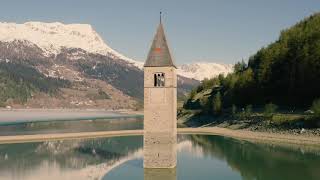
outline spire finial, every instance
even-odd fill
[[[161,22],[162,18],[161,15],[162,17],[162,12],[160,10],[160,24]]]

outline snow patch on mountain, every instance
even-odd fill
[[[80,48],[91,53],[96,53],[110,56],[115,59],[122,59],[134,64],[135,66],[142,67],[142,63],[131,59],[119,53],[108,46],[94,29],[88,24],[65,24],[58,22],[51,23],[37,22],[27,22],[23,24],[0,22],[0,41],[7,42],[12,42],[16,40],[26,40],[37,45],[44,51],[46,56],[58,54],[62,48]]]
[[[206,78],[212,78],[217,76],[220,74],[227,75],[227,74],[232,72],[233,70],[233,65],[229,64],[210,63],[206,62],[198,62],[200,63],[185,64],[178,67],[177,73],[182,76],[198,80],[200,81]]]

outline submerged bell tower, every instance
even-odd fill
[[[160,21],[155,35],[146,61],[144,65],[144,168],[174,168],[176,165],[176,154],[177,132],[177,82],[176,67],[172,59],[165,35],[163,26],[161,20],[161,12],[160,15]]]

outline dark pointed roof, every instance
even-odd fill
[[[167,44],[163,26],[160,20],[160,23],[157,29],[157,31],[152,43],[147,59],[144,65],[144,67],[176,67],[171,57],[170,50]]]

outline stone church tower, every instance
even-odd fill
[[[170,50],[167,44],[163,26],[160,18],[160,23],[159,25],[146,61],[144,65],[144,168],[172,168],[176,166],[177,121],[176,117],[177,113],[177,82],[176,67],[171,57]]]

